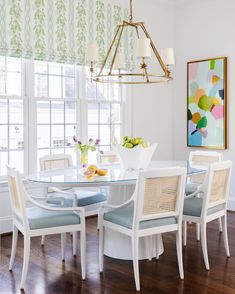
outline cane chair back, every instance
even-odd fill
[[[118,157],[116,153],[112,151],[104,151],[106,152],[99,153],[97,156],[97,161],[99,165],[109,165],[118,164],[119,162]]]
[[[58,154],[54,155],[47,155],[40,158],[40,170],[43,171],[50,171],[58,169],[63,169],[71,167],[73,164],[71,155],[67,154]]]

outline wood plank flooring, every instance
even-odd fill
[[[67,238],[66,259],[65,263],[61,263],[60,244],[60,235],[47,236],[44,248],[40,246],[40,238],[33,238],[27,282],[25,293],[35,294],[54,293],[58,294],[89,293],[103,293],[107,294],[136,293],[132,265],[132,261],[123,261],[105,257],[104,264],[104,272],[101,276],[98,269],[98,233],[96,227],[97,217],[87,219],[87,280],[81,281],[80,261],[79,254],[76,258],[72,256],[72,240],[68,234]],[[235,293],[235,213],[229,211],[228,216],[228,228],[231,257],[227,259],[224,251],[222,235],[219,233],[217,221],[208,224],[208,246],[209,258],[211,270],[207,272],[204,265],[200,242],[196,242],[195,225],[188,226],[188,241],[187,246],[183,250],[185,277],[184,282],[179,279],[175,245],[175,235],[171,233],[163,235],[165,251],[158,261],[154,259],[151,261],[145,260],[140,262],[141,293],[168,293],[172,294],[189,293],[207,294],[211,293],[215,294],[224,293]],[[11,248],[11,235],[1,237],[0,266],[0,294],[20,293],[19,288],[22,267],[23,245],[23,240],[21,235],[19,236],[17,253],[14,267],[12,272],[8,271],[9,260]]]

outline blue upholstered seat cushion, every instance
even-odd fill
[[[202,206],[203,200],[202,198],[192,197],[194,198],[185,199],[184,201],[184,205],[183,214],[197,217],[200,217],[201,215]],[[218,205],[208,209],[207,214],[208,215],[212,214],[221,210],[224,209],[224,205],[223,204],[219,204],[221,205]]]
[[[97,203],[103,202],[107,200],[107,196],[102,193],[100,193],[92,191],[78,191],[77,194],[78,201],[77,202],[77,206],[83,207]],[[53,197],[49,197],[49,200],[48,198],[47,203],[60,205],[61,204],[61,200],[56,199],[56,197],[65,197],[64,206],[69,206],[67,207],[73,206],[73,198],[68,196],[58,192],[49,194]],[[55,197],[55,199],[52,198]]]
[[[44,228],[57,227],[69,225],[73,225],[80,224],[80,219],[79,215],[73,212],[50,211],[37,207],[30,207],[32,208],[27,208],[27,213],[30,229],[34,230],[35,229],[40,229]]]
[[[132,228],[133,220],[134,207],[132,206],[128,206],[130,207],[126,207],[118,208],[109,212],[104,213],[104,220],[111,222],[130,229]],[[174,217],[169,217],[165,218],[157,219],[145,221],[140,222],[140,229],[144,229],[167,225],[176,224],[178,220]]]

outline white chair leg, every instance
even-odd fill
[[[196,231],[197,241],[200,241],[200,224],[198,223],[196,223]]]
[[[41,245],[44,246],[45,242],[45,235],[41,236]]]
[[[227,228],[227,215],[224,215],[223,218],[222,227],[223,225],[223,231],[222,229],[223,235],[224,245],[227,257],[230,257],[230,253],[228,241]],[[221,221],[221,218],[220,219]]]
[[[66,241],[66,233],[61,233],[61,251],[62,261],[65,261],[65,255]]]
[[[77,250],[77,232],[73,232],[73,255],[76,256]]]
[[[182,250],[182,228],[180,228],[176,233],[176,240],[177,256],[178,264],[180,276],[181,279],[184,279],[184,271],[183,267]]]
[[[86,240],[85,223],[83,227],[83,228],[80,232],[80,249],[81,263],[81,267],[82,279],[85,280],[86,276]]]
[[[104,227],[101,225],[99,225],[99,268],[100,272],[103,272],[103,263],[104,255],[103,257],[104,253]]]
[[[201,224],[201,240],[202,248],[204,259],[205,265],[207,270],[209,270],[209,268],[210,270],[208,257],[207,244],[206,227],[206,223],[202,223],[204,224]]]
[[[187,244],[187,221],[183,221],[183,245],[186,246]]]
[[[15,257],[17,244],[18,236],[18,230],[16,226],[13,226],[13,230],[12,243],[11,258],[10,259],[9,270],[11,271],[13,266]]]
[[[23,264],[22,275],[20,285],[20,289],[24,289],[26,279],[27,275],[29,262],[30,250],[30,237],[24,236],[24,251]]]
[[[161,243],[162,243],[161,235],[159,234],[158,233],[155,237],[155,243],[156,255],[156,259],[159,260],[159,255],[160,257],[159,251],[159,247],[157,246]]]
[[[223,232],[222,220],[221,216],[218,220],[219,226],[219,231],[222,232]]]
[[[146,244],[146,256],[148,256],[148,260],[150,261],[152,260],[153,244],[153,236],[149,236],[145,237],[146,241],[145,240]]]
[[[139,270],[139,239],[134,237],[132,237],[132,248],[133,262],[134,274],[136,289],[136,291],[140,291],[140,287]]]

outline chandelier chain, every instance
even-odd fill
[[[133,19],[133,13],[132,4],[132,0],[130,0],[130,9],[129,22],[131,23]]]

